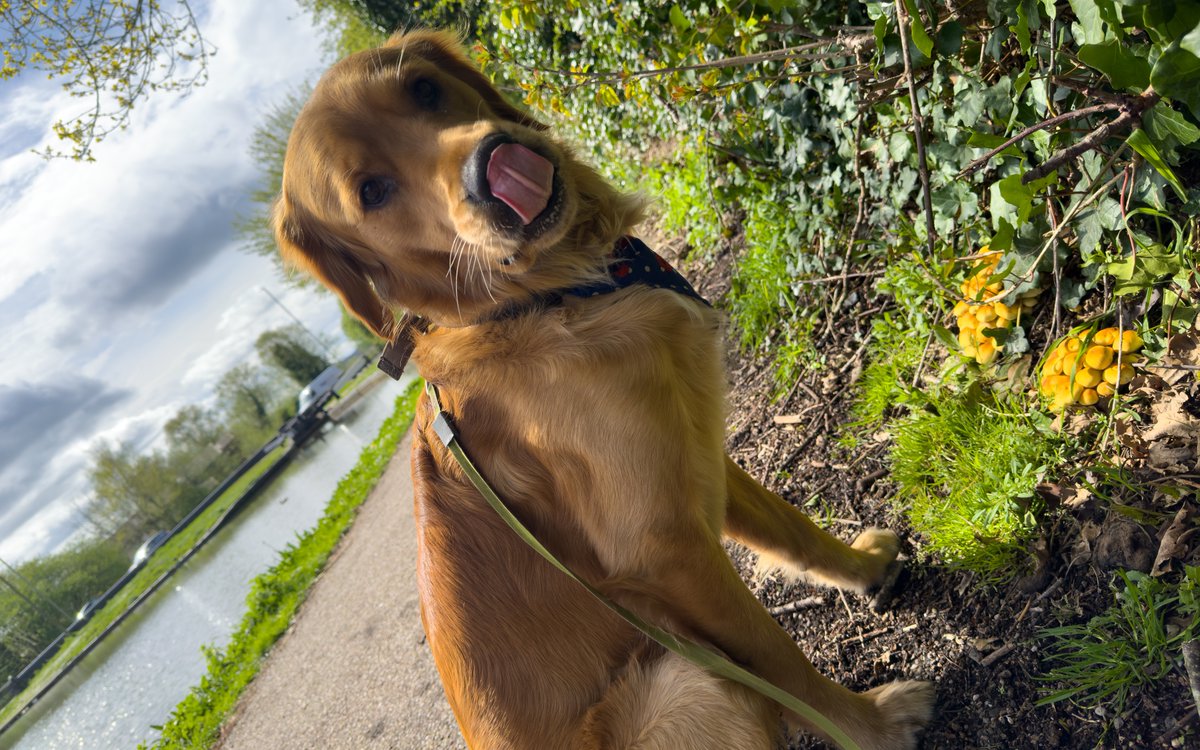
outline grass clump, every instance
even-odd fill
[[[422,383],[416,380],[398,400],[395,411],[382,425],[375,440],[364,449],[357,463],[339,483],[322,519],[283,551],[276,566],[254,580],[247,599],[248,609],[239,626],[224,649],[205,648],[208,672],[178,706],[161,730],[161,736],[148,746],[156,750],[206,748],[215,741],[222,723],[260,667],[269,650],[286,630],[336,545],[350,526],[358,509],[378,480],[411,422]]]
[[[882,422],[895,407],[911,403],[923,394],[913,385],[916,369],[926,349],[926,338],[907,328],[890,313],[882,313],[872,324],[872,340],[867,350],[868,364],[864,369],[852,411],[854,418],[861,424],[876,424]]]
[[[1052,667],[1040,680],[1061,684],[1039,701],[1038,706],[1067,700],[1090,710],[1105,706],[1112,716],[1124,712],[1132,696],[1141,689],[1170,675],[1178,664],[1183,643],[1197,636],[1199,608],[1197,600],[1200,589],[1200,567],[1188,566],[1178,586],[1136,571],[1119,571],[1112,585],[1115,601],[1111,607],[1087,622],[1046,629],[1040,635],[1049,642],[1047,661]]]
[[[1061,441],[1050,432],[1045,416],[1008,407],[993,395],[976,386],[961,393],[932,396],[927,407],[894,425],[893,476],[898,485],[898,499],[907,505],[907,514],[914,528],[927,538],[926,549],[951,565],[974,571],[988,581],[1004,581],[1018,572],[1041,507],[1033,489],[1047,472],[1062,461]]]

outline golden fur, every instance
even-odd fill
[[[857,694],[819,674],[738,577],[720,542],[724,533],[814,580],[862,591],[878,583],[898,551],[894,533],[870,528],[848,546],[825,533],[725,457],[721,319],[712,309],[674,292],[640,286],[513,316],[494,317],[504,307],[601,277],[613,244],[640,220],[640,202],[617,192],[534,121],[508,104],[447,34],[423,31],[398,36],[382,48],[350,57],[328,71],[296,122],[289,144],[275,226],[284,255],[337,292],[351,310],[383,338],[416,335],[414,358],[423,377],[436,384],[466,448],[490,483],[544,544],[572,570],[648,620],[713,647],[823,712],[866,750],[915,747],[915,734],[930,715],[933,691],[928,683],[898,682]],[[779,707],[756,694],[710,675],[654,645],[526,547],[483,502],[433,432],[431,406],[423,398],[415,421],[412,463],[420,553],[418,574],[425,630],[450,703],[470,747],[526,750],[608,748],[771,748],[780,740]],[[526,227],[504,225],[465,194],[463,171],[483,138],[501,132],[552,161],[558,183],[545,217]],[[432,323],[424,335],[396,329],[394,310],[410,311]]]

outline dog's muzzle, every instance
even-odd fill
[[[534,237],[553,224],[557,217],[562,197],[561,182],[554,162],[539,152],[518,142],[511,135],[497,132],[482,138],[463,166],[461,178],[468,200],[489,216],[494,228],[505,233]]]

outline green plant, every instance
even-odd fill
[[[685,148],[681,153],[661,163],[642,167],[644,179],[661,215],[663,231],[683,234],[691,247],[704,255],[711,255],[718,247],[723,235],[721,215],[722,202],[717,199],[714,168],[699,150]]]
[[[1112,606],[1087,622],[1045,629],[1039,637],[1048,643],[1046,661],[1050,668],[1041,680],[1060,684],[1039,701],[1038,706],[1066,700],[1087,708],[1106,707],[1114,714],[1123,713],[1138,690],[1167,677],[1180,661],[1180,646],[1195,636],[1200,625],[1197,593],[1200,589],[1200,567],[1186,567],[1182,582],[1178,586],[1135,571],[1119,571],[1112,585],[1115,601]]]
[[[825,365],[825,357],[812,343],[812,334],[815,323],[810,317],[796,320],[784,326],[781,334],[781,338],[774,350],[774,379],[775,387],[772,395],[775,400],[785,397],[793,388],[796,381],[802,377],[804,373],[821,370]]]
[[[1062,440],[1052,435],[1044,419],[975,386],[962,393],[941,392],[931,395],[928,405],[893,425],[894,443],[891,455],[898,500],[906,505],[906,512],[914,528],[926,538],[925,549],[951,565],[976,572],[987,581],[1003,581],[1019,571],[1025,547],[1035,529],[1041,506],[1033,488],[1063,459]]]
[[[891,299],[895,307],[875,317],[872,322],[871,342],[867,350],[867,362],[852,411],[856,421],[862,424],[877,424],[892,415],[895,407],[920,407],[926,403],[921,375],[936,372],[935,358],[929,356],[930,335],[937,328],[935,314],[941,309],[946,281],[935,274],[935,270],[910,250],[911,245],[903,245],[888,259],[883,275],[876,283],[876,290]],[[913,235],[906,233],[910,243]]]

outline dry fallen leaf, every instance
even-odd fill
[[[1142,439],[1149,442],[1170,438],[1181,438],[1185,440],[1194,441],[1200,437],[1200,422],[1184,408],[1189,399],[1189,394],[1181,389],[1164,393],[1163,397],[1151,406],[1151,416],[1148,427],[1142,434]]]
[[[1196,524],[1196,511],[1191,505],[1185,505],[1177,513],[1162,535],[1158,551],[1151,572],[1155,576],[1160,576],[1170,571],[1172,562],[1176,560],[1185,561],[1190,553],[1192,544],[1200,530]]]

